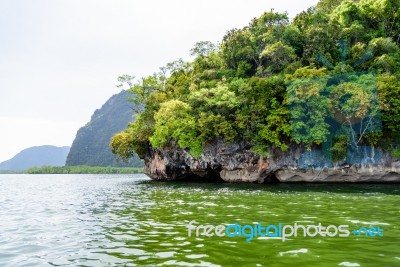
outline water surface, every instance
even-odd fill
[[[348,184],[344,185],[302,184],[255,185],[174,183],[153,182],[143,175],[0,175],[0,266],[400,266],[400,185],[366,185]],[[384,230],[384,237],[370,237],[351,235],[345,238],[337,237],[304,237],[290,238],[285,242],[278,238],[258,237],[247,243],[244,237],[188,237],[187,224],[194,219],[197,224],[225,225],[233,223],[244,224],[260,223],[266,225],[271,223],[336,225],[347,224],[351,228],[379,226]]]

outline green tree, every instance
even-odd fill
[[[128,158],[135,150],[143,158],[150,148],[163,148],[173,141],[196,156],[200,155],[204,144],[215,139],[223,139],[227,141],[244,141],[258,154],[267,156],[270,148],[275,147],[285,150],[292,142],[312,147],[333,140],[333,154],[336,159],[343,157],[346,142],[355,145],[381,143],[393,148],[398,140],[400,105],[396,101],[399,95],[400,59],[399,45],[400,37],[400,2],[396,0],[321,0],[319,4],[301,13],[291,23],[286,13],[267,12],[254,19],[245,27],[228,31],[218,47],[209,42],[198,42],[191,51],[195,59],[191,62],[177,61],[162,68],[156,74],[132,83],[132,76],[121,77],[120,82],[127,84],[135,98],[137,109],[136,121],[112,140],[111,146],[114,152]],[[376,123],[382,115],[382,126]],[[376,131],[380,127],[384,132]]]

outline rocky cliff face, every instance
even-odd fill
[[[101,108],[96,110],[87,124],[79,129],[74,140],[66,161],[66,166],[75,166],[79,165],[98,166],[137,167],[143,166],[143,162],[139,160],[137,155],[131,158],[128,163],[125,163],[117,160],[117,156],[112,153],[109,147],[110,140],[112,136],[126,128],[126,127],[133,119],[133,112],[132,107],[133,103],[129,102],[127,99],[133,95],[126,91],[122,91],[119,93],[114,95],[103,104]]]
[[[161,150],[150,150],[145,160],[145,173],[155,180],[187,180],[217,182],[250,182],[255,183],[278,182],[400,182],[400,162],[392,158],[389,153],[381,149],[360,148],[359,152],[348,155],[348,162],[334,163],[327,160],[323,152],[315,149],[307,151],[304,147],[293,145],[285,152],[278,149],[271,149],[269,158],[261,157],[251,152],[245,143],[226,143],[221,140],[216,140],[204,146],[204,151],[199,159],[195,159],[186,150],[180,149],[174,142]]]

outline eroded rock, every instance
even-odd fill
[[[400,162],[392,158],[388,152],[378,148],[373,149],[373,155],[366,155],[362,157],[358,157],[360,162],[349,164],[345,162],[333,163],[326,159],[323,152],[316,149],[308,150],[301,146],[291,145],[288,150],[284,152],[276,148],[271,148],[269,158],[264,158],[250,151],[250,147],[245,142],[233,143],[226,143],[221,140],[216,140],[207,144],[202,155],[197,159],[191,156],[189,152],[172,143],[160,150],[152,149],[145,159],[145,173],[155,180],[187,180],[215,182],[249,182],[253,183],[280,182],[400,182]]]

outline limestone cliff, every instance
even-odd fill
[[[66,161],[66,166],[88,165],[89,166],[106,166],[129,167],[139,167],[143,166],[142,161],[135,155],[126,163],[117,160],[117,156],[110,151],[109,144],[111,137],[118,132],[122,130],[132,121],[133,117],[132,103],[127,100],[133,95],[126,91],[121,91],[121,92],[112,96],[103,104],[101,108],[96,110],[87,124],[79,129],[74,140]]]
[[[185,150],[179,148],[176,144],[172,143],[161,150],[151,149],[145,159],[145,173],[155,180],[191,180],[215,182],[219,181],[232,182],[251,182],[255,183],[278,182],[400,182],[400,161],[391,157],[389,153],[379,148],[373,149],[362,149],[362,156],[357,158],[350,154],[351,160],[333,163],[326,159],[323,152],[316,149],[308,150],[301,146],[291,145],[288,151],[271,148],[269,158],[261,157],[250,151],[250,147],[244,143],[226,143],[221,140],[216,140],[205,145],[203,154],[197,159],[193,157]]]

